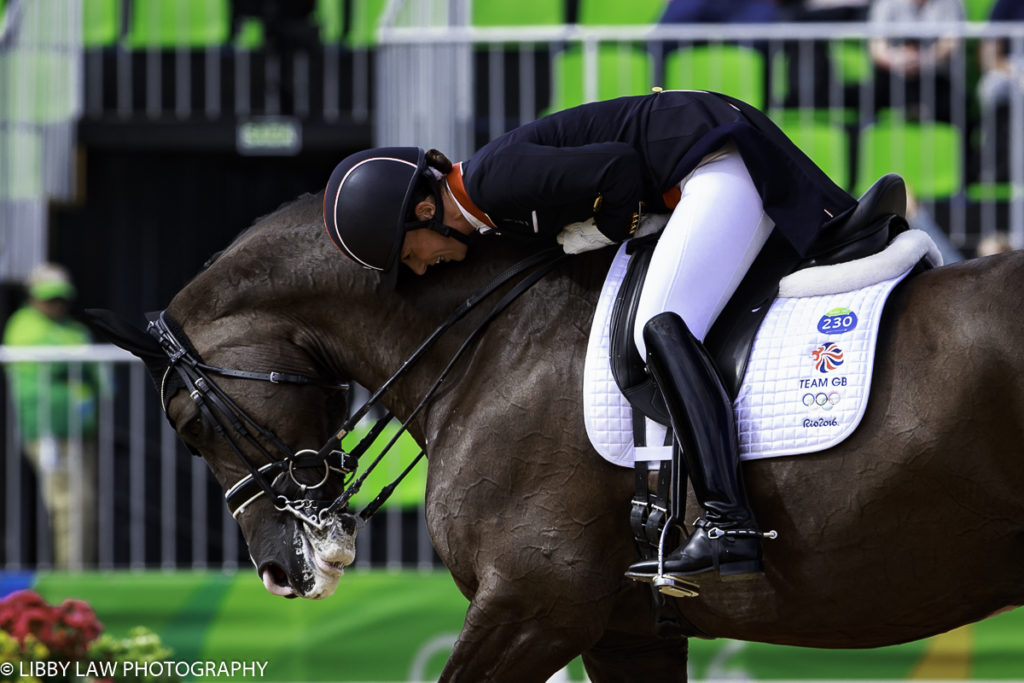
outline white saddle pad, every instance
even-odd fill
[[[779,293],[756,336],[744,379],[734,405],[742,460],[817,452],[835,446],[854,431],[867,408],[879,323],[888,295],[922,257],[939,266],[942,260],[932,240],[923,231],[913,230],[901,233],[884,252],[849,263],[802,270],[782,280]],[[610,367],[608,330],[613,305],[630,259],[623,245],[615,257],[601,293],[590,335],[584,373],[584,408],[587,433],[596,450],[608,461],[631,468],[635,459],[666,459],[669,449],[653,447],[634,452],[632,410],[615,383]],[[647,420],[647,444],[662,444],[666,433],[664,427]]]

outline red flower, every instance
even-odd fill
[[[32,607],[23,610],[20,614],[15,616],[9,626],[4,628],[23,644],[27,635],[33,634],[41,641],[48,646],[53,638],[53,628],[56,620],[48,607]]]
[[[99,636],[102,630],[102,626],[91,607],[84,601],[72,599],[66,599],[60,606],[62,624],[81,633],[84,640],[90,642]]]
[[[90,606],[82,600],[67,599],[58,607],[50,607],[35,591],[26,590],[15,593],[0,601],[0,629],[8,632],[23,644],[28,635],[33,635],[44,644],[54,658],[77,659],[85,656],[89,644],[102,633],[102,626]]]
[[[11,594],[4,599],[0,601],[0,628],[14,635],[14,626],[21,616],[27,612],[33,613],[38,610],[45,610],[49,609],[44,600],[35,591],[27,590],[22,590]]]

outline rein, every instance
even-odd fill
[[[366,402],[348,418],[318,451],[307,449],[294,451],[249,416],[213,380],[211,375],[278,383],[288,383],[348,391],[350,384],[279,372],[257,372],[217,367],[203,363],[179,324],[164,311],[148,323],[147,332],[157,340],[170,360],[161,384],[161,403],[166,414],[167,384],[175,379],[181,382],[203,416],[226,441],[249,472],[226,491],[224,500],[236,520],[252,502],[266,494],[273,502],[275,509],[287,512],[316,529],[322,529],[334,521],[333,516],[347,511],[349,501],[360,489],[366,478],[381,461],[436,392],[459,359],[490,323],[517,298],[557,266],[565,256],[560,248],[554,247],[530,256],[508,268],[463,303],[416,349]],[[306,494],[323,486],[335,474],[347,477],[357,470],[360,458],[376,440],[392,416],[386,413],[350,453],[341,448],[341,441],[381,399],[399,378],[418,362],[438,338],[484,300],[515,277],[534,269],[503,296],[469,334],[412,412],[366,470],[352,481],[343,481],[343,492],[330,502],[311,499]],[[375,514],[403,479],[426,454],[422,449],[411,464],[358,514],[364,522]],[[245,456],[232,434],[236,434],[258,450],[270,462],[258,467]],[[303,484],[296,476],[296,470],[323,467],[323,477],[315,485]],[[286,475],[299,489],[299,498],[291,499],[276,488]],[[262,443],[270,443],[283,457],[275,459]]]

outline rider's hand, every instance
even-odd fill
[[[592,219],[569,224],[557,235],[556,240],[567,254],[577,254],[601,248],[615,243],[600,232]]]

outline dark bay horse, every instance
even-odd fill
[[[870,403],[860,428],[839,447],[817,454],[745,463],[752,504],[764,528],[777,529],[780,538],[765,545],[766,574],[749,581],[722,583],[713,574],[700,577],[700,597],[675,601],[683,617],[680,637],[657,636],[651,589],[622,577],[637,556],[628,523],[634,473],[602,461],[588,445],[581,409],[581,379],[589,325],[612,249],[572,258],[526,293],[492,324],[410,427],[429,457],[426,516],[434,546],[471,604],[443,680],[541,682],[581,654],[592,681],[686,680],[686,635],[827,648],[875,647],[920,639],[1024,603],[1024,319],[1019,312],[1024,286],[1024,253],[1017,252],[928,271],[900,287],[886,314]],[[320,197],[305,196],[257,222],[175,297],[168,308],[206,364],[349,379],[369,388],[379,387],[449,312],[521,254],[514,246],[480,243],[463,263],[439,266],[388,291],[335,250],[323,233]],[[267,589],[279,594],[324,597],[336,586],[341,566],[352,561],[352,526],[314,533],[262,497],[238,518]],[[327,407],[323,389],[226,377],[216,380],[238,405],[293,449],[317,449],[343,418]],[[179,391],[166,405],[180,437],[203,456],[225,488],[246,473],[224,438],[206,424],[185,391]],[[449,333],[384,399],[395,416],[408,416],[471,326],[466,320]]]

